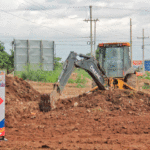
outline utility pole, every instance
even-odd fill
[[[94,58],[96,55],[96,22],[100,20],[96,19],[94,21]]]
[[[89,20],[90,22],[90,38],[91,52],[91,56],[93,56],[93,44],[92,31],[92,21],[95,21],[93,20],[92,19],[92,6],[89,6],[90,10],[90,19],[86,20],[87,19],[83,20],[88,22]]]
[[[133,63],[132,52],[132,21],[130,17],[130,46],[131,58],[131,67],[133,67]]]
[[[143,51],[143,65],[142,63],[143,70],[143,74],[145,74],[144,61],[144,39],[146,38],[150,38],[148,37],[144,37],[144,28],[143,30],[143,37],[136,37],[139,39],[143,39],[143,43],[142,47]]]
[[[89,6],[90,10],[90,31],[91,43],[91,57],[93,53],[92,46],[93,48],[92,37],[92,6]]]

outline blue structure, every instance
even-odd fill
[[[150,71],[150,60],[146,60],[144,61],[145,71]]]

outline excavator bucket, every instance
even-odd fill
[[[47,112],[51,110],[50,99],[50,95],[48,94],[43,94],[42,96],[41,94],[41,99],[39,105],[40,111],[42,111]]]
[[[61,94],[58,93],[56,89],[55,89],[51,92],[50,96],[51,108],[52,110],[56,108],[56,103],[59,98],[59,95]]]
[[[55,88],[51,93],[52,94],[45,94],[41,95],[41,99],[39,105],[40,111],[47,112],[56,108],[56,104],[55,106],[57,100],[59,99],[59,94]]]

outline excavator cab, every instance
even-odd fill
[[[131,68],[131,61],[129,53],[129,49],[130,45],[129,43],[102,43],[98,45],[99,53],[99,62],[101,66],[105,70],[107,77],[124,77],[126,71],[130,68]]]
[[[130,43],[100,43],[99,45],[98,43],[99,57],[99,61],[100,65],[105,71],[107,77],[109,78],[113,78],[113,80],[109,80],[115,83],[120,89],[124,89],[123,84],[125,84],[126,81],[129,87],[130,84],[131,88],[135,88],[135,79],[136,77],[135,70],[132,66],[131,68],[130,50]],[[132,81],[132,86],[130,80],[134,81],[134,84]],[[118,85],[120,84],[121,86]]]

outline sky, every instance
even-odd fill
[[[86,54],[91,52],[91,47],[87,44],[90,40],[90,22],[83,21],[90,19],[90,11],[89,6],[92,6],[92,19],[99,19],[96,23],[96,46],[98,43],[113,42],[130,42],[130,17],[132,21],[132,28],[133,60],[142,60],[142,39],[136,37],[142,37],[142,31],[144,28],[144,36],[146,37],[150,36],[150,1],[146,0],[88,0],[90,1],[82,0],[1,0],[0,11],[0,41],[4,43],[5,49],[6,52],[10,53],[10,49],[12,48],[11,44],[14,39],[29,40],[46,40],[55,41],[55,51],[56,57],[61,57],[63,62],[65,60],[71,51],[79,53]],[[145,59],[150,59],[150,38],[145,38]],[[92,23],[93,28],[92,32],[94,37],[94,22]],[[93,47],[94,50],[94,44]]]

